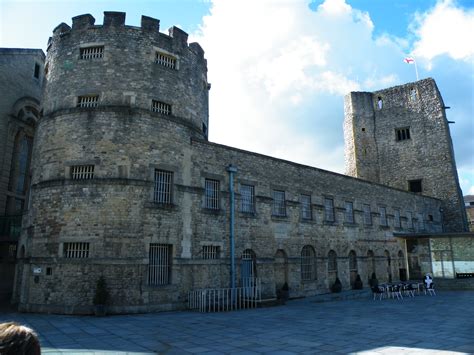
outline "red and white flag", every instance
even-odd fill
[[[414,58],[412,57],[406,57],[404,60],[405,63],[410,64],[414,64],[415,62]]]

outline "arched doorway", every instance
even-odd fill
[[[256,256],[253,250],[249,249],[247,249],[243,251],[241,258],[241,277],[242,283],[245,283],[245,280],[251,278],[255,278],[256,276]]]
[[[392,282],[392,276],[391,263],[391,259],[390,254],[388,250],[385,250],[384,252],[386,260],[386,264],[387,278],[388,282]]]
[[[328,285],[331,286],[335,282],[337,275],[338,266],[337,265],[337,255],[335,251],[334,250],[330,250],[328,254]]]
[[[368,282],[371,278],[373,274],[374,275],[376,276],[376,271],[375,256],[373,251],[372,250],[368,250],[367,255],[367,272]]]
[[[284,250],[280,249],[275,253],[274,272],[275,286],[277,289],[281,289],[284,284],[288,282],[288,267],[287,256]]]
[[[351,287],[354,287],[354,284],[357,277],[358,271],[357,261],[357,257],[355,252],[354,250],[350,250],[348,258],[349,258],[349,267],[350,283]]]
[[[398,261],[399,277],[400,281],[407,281],[408,277],[407,276],[407,272],[405,260],[403,252],[400,250],[398,253]]]

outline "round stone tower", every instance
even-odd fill
[[[90,313],[97,280],[101,276],[105,277],[111,295],[109,307],[112,312],[130,312],[172,308],[172,300],[178,299],[181,291],[176,287],[179,267],[174,268],[175,274],[150,269],[150,257],[163,269],[175,257],[186,254],[181,248],[183,231],[177,223],[184,218],[174,202],[180,195],[186,168],[190,140],[194,138],[207,140],[208,120],[208,98],[207,65],[202,48],[196,43],[187,44],[188,34],[173,26],[167,35],[159,32],[159,20],[142,16],[141,27],[125,26],[125,13],[105,12],[103,25],[94,25],[95,19],[89,14],[73,17],[72,27],[62,23],[55,28],[48,44],[45,72],[46,80],[42,102],[43,116],[39,121],[34,146],[31,202],[19,246],[21,261],[18,266],[16,295],[21,310],[29,311],[71,313]]]

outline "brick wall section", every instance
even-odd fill
[[[344,125],[346,144],[346,170],[347,174],[401,189],[408,190],[408,180],[422,180],[423,194],[441,199],[443,203],[445,231],[467,231],[466,217],[456,167],[449,129],[442,98],[433,79],[425,79],[417,82],[370,93],[358,92],[348,94],[345,99],[345,109],[346,113]],[[411,139],[396,141],[395,129],[409,126]],[[382,109],[378,107],[379,97],[382,101]]]

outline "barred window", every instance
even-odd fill
[[[171,115],[171,105],[160,101],[154,100],[152,100],[152,105],[151,109],[154,113],[155,112],[165,115]]]
[[[148,280],[148,284],[157,286],[170,284],[171,282],[172,245],[168,244],[159,244],[154,243],[150,244],[149,253]]]
[[[246,185],[242,184],[240,187],[241,199],[241,212],[248,213],[254,213],[255,211],[255,191],[254,186],[250,185]]]
[[[315,252],[312,246],[307,245],[302,248],[301,255],[301,278],[303,281],[307,281],[316,279],[316,265]]]
[[[325,221],[332,222],[336,221],[335,220],[334,207],[334,203],[333,199],[329,198],[325,198],[324,204],[325,212]]]
[[[209,260],[212,259],[218,259],[220,250],[219,246],[211,245],[206,245],[202,247],[202,255],[203,259]]]
[[[367,225],[371,225],[372,223],[371,208],[369,204],[365,204],[363,205],[364,215],[364,224]]]
[[[177,60],[174,56],[160,52],[156,52],[155,60],[155,64],[158,64],[165,67],[173,69],[177,69]]]
[[[93,179],[94,175],[94,165],[78,165],[74,166],[71,166],[70,170],[71,172],[71,179],[76,180],[82,180]]]
[[[286,216],[285,194],[285,193],[286,192],[277,190],[273,190],[273,215],[278,216]]]
[[[210,209],[216,210],[219,209],[219,198],[220,182],[217,180],[210,179],[206,179],[205,182],[205,208]]]
[[[63,244],[63,256],[66,258],[88,258],[89,256],[89,243],[87,242],[68,242]]]
[[[173,172],[163,170],[155,169],[154,184],[154,202],[162,204],[172,204],[172,196],[173,176]]]
[[[381,207],[379,208],[380,220],[380,225],[383,226],[387,226],[388,224],[387,222],[386,209],[385,207]]]
[[[354,216],[353,207],[353,203],[351,202],[346,201],[345,204],[345,219],[346,223],[354,223]]]
[[[87,95],[83,96],[78,96],[77,103],[76,107],[86,108],[90,108],[97,107],[98,105],[99,99],[99,95]]]
[[[410,139],[410,128],[408,127],[404,127],[406,128],[399,128],[395,130],[396,135],[396,139],[397,141],[401,141]]]
[[[311,200],[311,196],[309,195],[302,194],[301,197],[301,207],[302,219],[309,220],[313,219],[312,218]]]
[[[397,209],[397,210],[394,211],[394,227],[397,228],[401,228],[400,212],[401,211]]]
[[[80,51],[80,59],[83,60],[96,59],[103,58],[104,46],[95,46],[93,47],[89,47],[81,48]]]

